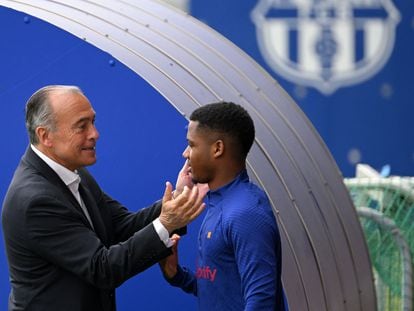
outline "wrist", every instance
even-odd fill
[[[172,242],[170,238],[170,233],[167,229],[163,224],[160,219],[161,218],[156,218],[153,222],[153,224],[154,228],[158,235],[160,239],[165,245],[166,247],[170,247],[172,244]]]
[[[164,277],[170,280],[174,278],[176,276],[177,272],[177,266],[175,265],[168,265],[168,267],[166,266],[163,271]]]
[[[162,216],[161,214],[159,217],[160,224],[168,231],[168,235],[170,236],[175,229],[176,228],[172,228],[172,227],[169,223],[169,222],[165,220]]]

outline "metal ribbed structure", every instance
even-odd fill
[[[214,101],[226,100],[242,104],[251,114],[256,124],[257,138],[248,159],[248,167],[250,174],[268,193],[276,213],[282,237],[284,254],[283,280],[291,310],[353,310],[376,310],[376,301],[370,262],[363,234],[353,205],[336,164],[319,136],[306,117],[291,98],[275,81],[246,54],[213,30],[191,17],[160,2],[146,0],[124,1],[104,0],[86,1],[66,0],[58,1],[38,0],[16,1],[0,0],[0,5],[27,13],[59,27],[109,53],[147,81],[185,116],[199,106]]]

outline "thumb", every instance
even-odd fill
[[[171,200],[172,200],[172,185],[171,183],[167,181],[166,184],[166,186],[162,201],[163,204]]]
[[[178,244],[178,243],[181,238],[181,236],[175,233],[171,236],[171,237],[170,239],[176,243]]]
[[[181,171],[186,175],[187,175],[189,168],[189,162],[187,158],[183,166]]]
[[[175,234],[172,234],[174,235],[170,238],[173,243],[173,245],[172,249],[173,253],[177,253],[178,244],[180,240],[181,237],[179,235]]]

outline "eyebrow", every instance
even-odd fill
[[[89,117],[86,117],[82,118],[76,121],[73,125],[74,126],[75,126],[86,121],[89,121],[90,119]],[[95,113],[92,119],[92,121],[95,121],[96,117],[96,115]]]

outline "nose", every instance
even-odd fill
[[[99,138],[99,133],[94,123],[93,125],[92,123],[90,131],[90,136],[89,134],[90,139],[98,140]]]
[[[182,154],[183,157],[187,159],[189,158],[189,146],[187,146],[184,150]]]

